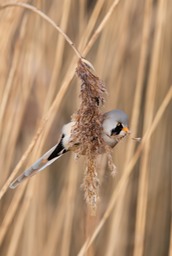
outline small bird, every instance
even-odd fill
[[[72,127],[74,126],[75,122],[71,122],[63,126],[62,131],[62,133],[59,142],[54,146],[34,163],[33,165],[26,170],[18,177],[11,183],[9,187],[12,189],[16,188],[21,182],[30,176],[32,176],[37,173],[41,171],[51,164],[65,153],[72,150],[70,140],[71,142],[71,135]],[[102,125],[103,127],[102,137],[106,144],[112,148],[116,146],[119,141],[128,134],[130,133],[128,126],[128,117],[126,113],[125,113],[121,110],[112,110],[112,111],[105,113],[104,114],[104,120]]]

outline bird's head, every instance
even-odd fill
[[[130,133],[128,126],[128,117],[126,113],[121,110],[113,110],[111,111],[106,113],[105,116],[104,125],[103,125],[106,132],[111,138],[114,138],[119,139]]]

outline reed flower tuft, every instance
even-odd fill
[[[96,167],[96,161],[99,154],[104,152],[108,153],[108,158],[110,163],[109,166],[114,166],[112,163],[112,159],[110,156],[110,152],[107,146],[102,138],[102,125],[104,118],[103,114],[101,109],[104,104],[105,100],[106,88],[104,83],[95,75],[91,72],[92,66],[82,59],[80,59],[77,67],[76,72],[77,76],[81,79],[81,88],[80,95],[81,101],[80,106],[78,110],[72,117],[73,121],[76,121],[72,131],[72,138],[71,142],[73,145],[80,145],[76,147],[76,153],[78,156],[85,155],[86,159],[86,169],[84,174],[84,178],[82,186],[87,204],[93,215],[96,211],[97,205],[99,198],[99,189],[100,183],[97,172]]]

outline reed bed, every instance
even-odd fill
[[[0,10],[0,49],[1,53],[0,68],[1,79],[0,88],[0,256],[39,256],[95,255],[102,256],[172,256],[172,190],[171,167],[172,142],[171,138],[172,124],[172,100],[172,59],[172,32],[171,28],[172,16],[172,2],[168,0],[115,1],[109,0],[88,1],[84,0],[46,1],[20,1],[30,4],[43,12],[69,36],[79,53],[74,51],[61,34],[46,20],[36,13],[23,7],[11,6]],[[113,149],[113,160],[117,168],[117,175],[112,179],[105,155],[100,158],[97,169],[100,181],[100,199],[96,216],[90,216],[84,200],[84,194],[81,188],[85,167],[84,157],[76,160],[71,152],[66,154],[43,172],[33,177],[14,190],[8,188],[9,183],[20,173],[57,142],[62,126],[69,121],[72,114],[78,109],[79,103],[80,80],[74,75],[80,53],[93,64],[100,79],[104,81],[108,91],[104,111],[116,108],[122,109],[129,115],[130,123],[131,137],[142,137],[140,144],[128,137]],[[0,5],[9,2],[0,0]]]

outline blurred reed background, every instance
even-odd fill
[[[129,138],[121,142],[114,150],[113,158],[118,170],[116,177],[112,178],[106,164],[106,157],[101,157],[98,172],[101,179],[101,198],[96,217],[89,217],[80,186],[82,182],[85,165],[83,159],[74,160],[73,154],[67,154],[44,171],[23,184],[15,190],[8,189],[4,194],[4,185],[13,171],[13,177],[20,173],[57,142],[62,125],[69,121],[72,114],[79,107],[79,97],[80,81],[74,75],[77,59],[73,51],[58,32],[49,24],[35,13],[19,7],[12,7],[0,10],[0,57],[0,186],[1,190],[0,213],[0,255],[5,256],[39,256],[93,255],[104,256],[161,256],[172,255],[172,225],[171,221],[172,205],[172,184],[170,164],[171,154],[172,110],[170,100],[172,76],[172,2],[168,0],[121,0],[114,9],[107,23],[85,57],[93,64],[99,77],[106,83],[108,92],[106,105],[104,111],[116,108],[122,109],[129,114],[132,137],[144,137],[145,133],[151,130],[153,121],[159,108],[166,104],[159,121],[156,125],[151,137],[146,140],[143,147]],[[40,9],[56,22],[67,34],[82,53],[99,25],[114,3],[112,0],[101,0],[93,1],[79,0],[49,1],[41,0],[23,1],[29,3]],[[133,156],[140,146],[144,149],[139,154],[138,160],[133,164]],[[87,250],[83,247],[87,239],[96,230]],[[9,2],[0,0],[0,4]]]

